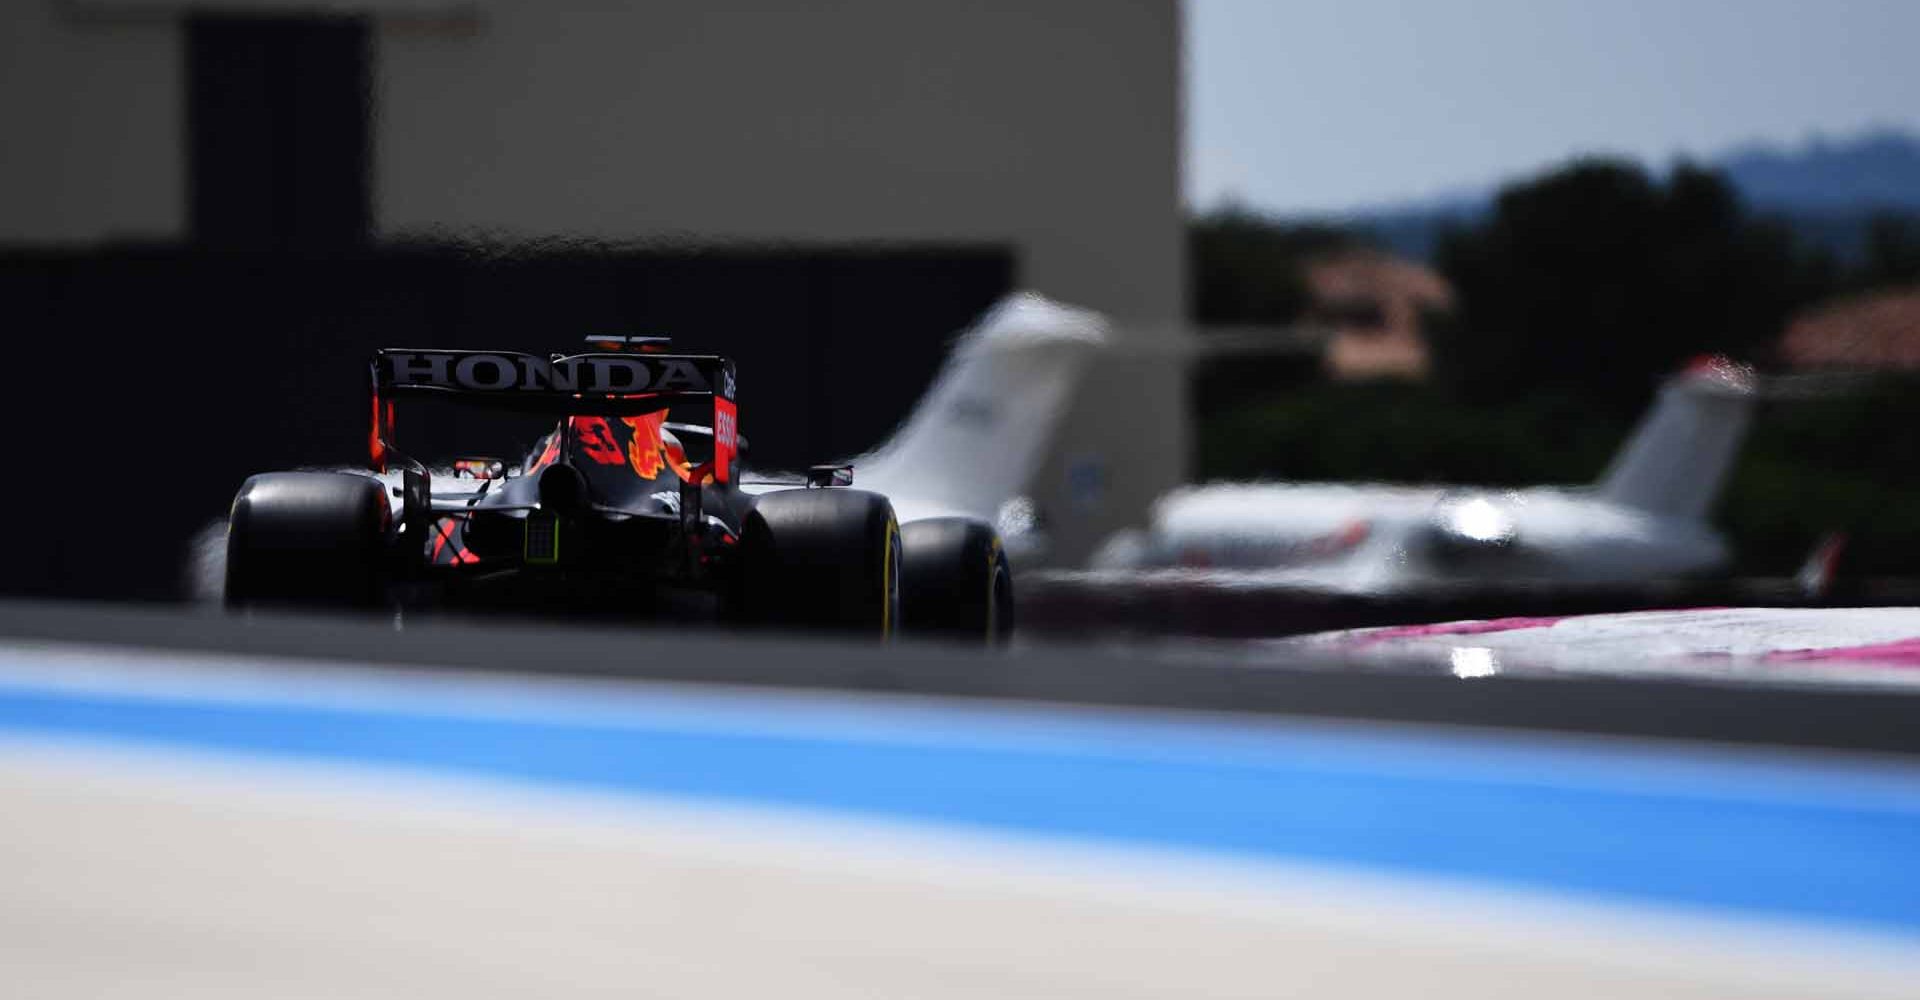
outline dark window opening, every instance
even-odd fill
[[[193,238],[200,245],[222,249],[277,250],[331,249],[363,245],[370,228],[370,27],[360,17],[195,15],[187,20],[189,198]]]

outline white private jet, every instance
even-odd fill
[[[1393,596],[1426,592],[1454,585],[1621,586],[1714,573],[1728,565],[1729,547],[1706,519],[1748,430],[1757,397],[1752,371],[1717,359],[1701,361],[1662,386],[1657,401],[1597,483],[1590,486],[1512,489],[1265,483],[1199,485],[1176,490],[1155,503],[1148,530],[1123,532],[1108,541],[1092,561],[1094,570],[1193,576],[1216,582],[1252,583],[1338,594]]]
[[[949,357],[925,394],[886,442],[852,461],[857,486],[887,494],[902,521],[958,515],[1002,521],[1002,533],[1010,548],[1036,543],[1037,536],[1007,523],[1005,507],[1023,499],[1093,354],[1110,342],[1109,326],[1102,314],[1065,305],[1028,291],[1004,298],[955,341]]]

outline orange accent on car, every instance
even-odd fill
[[[620,448],[606,419],[598,416],[577,416],[569,418],[569,422],[581,448],[587,457],[600,464],[622,464],[627,460]]]
[[[451,540],[453,524],[453,518],[444,518],[435,523],[435,536],[429,559],[430,563],[437,562],[442,552]]]
[[[480,557],[466,546],[461,538],[455,537],[457,529],[462,525],[463,517],[442,517],[434,523],[434,538],[428,561],[432,564],[439,564],[443,553],[447,555],[446,565],[469,565],[481,562]]]
[[[376,389],[372,397],[372,409],[369,433],[369,452],[370,466],[375,472],[386,472],[386,447],[383,439],[382,402]],[[391,420],[391,404],[387,408],[388,420]]]
[[[635,473],[643,479],[652,479],[664,469],[663,453],[664,447],[661,431],[666,415],[665,410],[651,413],[620,418],[631,430],[628,452],[629,461]]]

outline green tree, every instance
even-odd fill
[[[1847,285],[1863,290],[1920,282],[1920,220],[1912,216],[1888,212],[1874,214],[1868,223],[1864,241],[1864,251],[1859,266],[1847,275]]]
[[[1458,310],[1432,330],[1437,368],[1443,379],[1472,397],[1496,402],[1542,389],[1578,394],[1617,410],[1639,406],[1657,376],[1704,352],[1751,357],[1770,344],[1791,312],[1831,287],[1831,269],[1800,251],[1785,227],[1746,216],[1729,184],[1719,174],[1682,164],[1662,185],[1637,164],[1590,159],[1501,191],[1492,216],[1482,225],[1451,230],[1441,238],[1436,263],[1457,289]]]
[[[1255,324],[1279,325],[1297,321],[1311,303],[1304,266],[1318,255],[1358,245],[1360,240],[1346,230],[1321,224],[1280,222],[1242,208],[1230,207],[1193,219],[1188,226],[1190,317],[1204,325]]]

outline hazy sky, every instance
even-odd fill
[[[1582,152],[1622,152],[1664,163],[1679,152],[1707,156],[1755,139],[1797,143],[1816,133],[1846,135],[1874,125],[1920,129],[1920,0],[1230,0],[1188,0],[1188,201],[1206,207],[1231,194],[1258,208],[1313,212],[1418,197],[1511,177]]]

